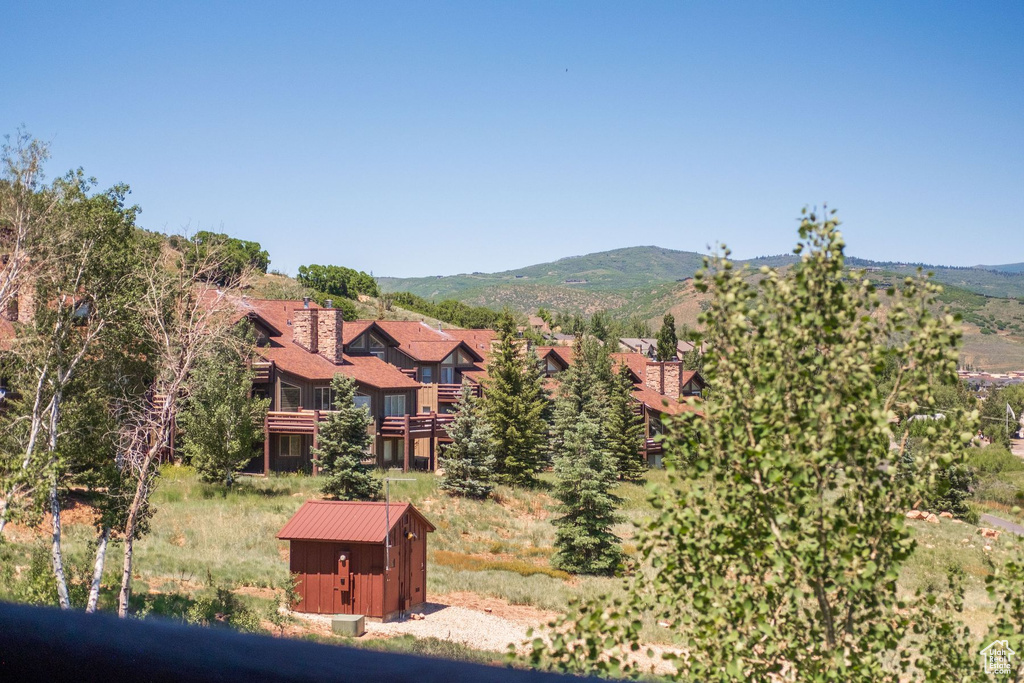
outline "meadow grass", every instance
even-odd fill
[[[148,533],[136,545],[134,610],[181,619],[195,603],[226,587],[239,593],[244,604],[261,615],[273,615],[290,584],[287,543],[276,539],[277,532],[306,499],[319,497],[319,480],[304,475],[245,477],[231,490],[201,482],[189,467],[164,467],[153,497],[154,512]],[[570,576],[551,567],[557,506],[550,493],[551,474],[544,474],[540,490],[498,486],[493,500],[479,501],[451,497],[439,489],[437,476],[428,473],[388,474],[408,481],[391,483],[392,502],[413,502],[438,529],[428,537],[428,597],[466,591],[558,613],[568,612],[572,602],[604,596],[625,597],[624,579],[612,577]],[[992,605],[985,591],[984,578],[1008,556],[1011,539],[985,542],[971,525],[943,520],[940,525],[908,522],[919,547],[902,570],[898,584],[900,593],[910,598],[917,591],[944,591],[949,571],[963,572],[965,584],[965,620],[977,634],[991,621]],[[647,521],[654,513],[648,499],[650,488],[667,482],[665,472],[655,470],[644,485],[620,484],[616,488],[624,521],[616,527],[627,555],[637,555],[635,524]],[[990,458],[978,494],[972,504],[991,507],[1014,501],[1024,484],[1024,471],[1013,461]],[[95,532],[90,524],[74,523],[65,526],[66,551],[73,576],[88,577]],[[24,568],[33,552],[46,554],[46,537],[42,534],[36,539],[5,543],[4,561]],[[109,550],[101,608],[112,610],[119,579],[121,545],[115,541]],[[674,636],[647,622],[643,634],[652,642],[672,642]]]

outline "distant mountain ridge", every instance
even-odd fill
[[[550,262],[494,273],[473,272],[456,275],[413,278],[378,278],[383,291],[409,291],[429,299],[451,298],[487,305],[487,289],[506,290],[510,287],[541,288],[561,288],[592,293],[599,297],[614,295],[629,297],[630,293],[686,280],[702,267],[705,255],[695,252],[673,250],[655,246],[637,246],[562,258]],[[1003,297],[1024,297],[1024,263],[989,266],[960,267],[920,265],[924,270],[933,272],[936,281],[988,296]],[[886,271],[896,274],[914,274],[919,264],[875,261],[850,257],[847,264],[852,267]],[[736,259],[737,264],[780,266],[794,263],[797,257],[793,253],[749,259]],[[565,292],[557,298],[572,301],[582,297]],[[589,306],[569,306],[584,309]]]

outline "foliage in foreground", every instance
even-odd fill
[[[665,449],[671,482],[652,498],[658,515],[644,530],[640,548],[652,569],[629,580],[627,603],[600,601],[585,605],[560,628],[550,645],[535,641],[532,662],[571,672],[640,675],[640,666],[629,654],[641,647],[639,614],[649,615],[680,635],[687,657],[672,657],[677,679],[709,681],[768,680],[858,681],[899,680],[911,668],[910,643],[913,617],[937,632],[951,629],[946,611],[929,608],[928,595],[907,604],[896,595],[896,577],[914,548],[902,514],[927,492],[938,469],[960,462],[977,415],[951,410],[920,439],[913,455],[914,476],[902,476],[898,464],[907,444],[905,435],[890,452],[894,420],[935,409],[931,388],[955,373],[959,334],[952,316],[932,315],[936,286],[909,278],[884,317],[879,315],[880,298],[868,281],[849,281],[843,271],[843,244],[835,218],[809,215],[800,224],[799,263],[784,274],[765,267],[756,285],[728,260],[728,250],[698,277],[698,288],[711,291],[711,306],[703,317],[711,350],[705,366],[715,385],[715,400],[703,405],[707,419],[688,413],[677,420]],[[893,354],[898,368],[890,391],[880,391],[876,375]],[[926,661],[917,672],[930,677]]]

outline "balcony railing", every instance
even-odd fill
[[[462,385],[458,384],[438,384],[437,389],[439,403],[450,404],[455,403],[461,398],[462,390]],[[478,397],[482,395],[480,384],[469,384],[470,390],[473,396]]]
[[[390,416],[383,419],[380,432],[383,437],[403,437],[407,435],[412,438],[418,438],[433,437],[443,441],[448,439],[444,426],[451,423],[454,419],[454,415],[430,413],[416,415],[396,416]]]
[[[661,442],[657,441],[653,438],[649,438],[645,440],[645,453],[649,455],[663,454],[663,446]]]
[[[314,434],[317,429],[317,423],[323,420],[332,411],[306,410],[294,411],[296,412],[276,411],[268,411],[265,420],[266,433],[301,434]]]
[[[252,364],[252,368],[255,374],[254,373],[253,384],[262,384],[269,383],[271,378],[273,363],[272,361],[254,361]]]

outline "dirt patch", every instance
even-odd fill
[[[559,613],[526,605],[513,605],[502,599],[488,596],[483,596],[467,591],[458,591],[442,595],[436,596],[432,602],[450,605],[487,613],[527,626],[543,626],[557,617]]]
[[[62,527],[77,525],[87,525],[94,526],[100,515],[93,506],[72,496],[65,502],[60,515]],[[12,523],[8,523],[4,529],[4,536],[14,542],[29,542],[39,537],[51,535],[53,526],[51,513],[47,512],[43,516],[40,522],[36,526]]]
[[[249,586],[242,586],[231,591],[237,594],[251,596],[263,599],[276,600],[279,594],[279,592],[273,588]]]

